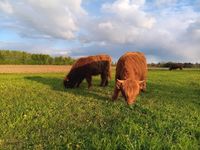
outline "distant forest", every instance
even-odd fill
[[[0,50],[0,64],[22,64],[27,65],[25,64],[36,65],[70,65],[74,63],[75,61],[76,60],[68,56],[66,57],[63,56],[53,57],[49,55],[45,54],[33,54],[21,51],[2,50]],[[168,68],[173,64],[177,62],[160,62],[158,63],[152,63],[148,64],[149,67]],[[182,64],[183,68],[200,68],[200,64],[198,63],[192,63],[188,62],[186,63],[180,63],[178,64]],[[116,65],[116,63],[111,64],[114,65]]]
[[[57,57],[53,57],[49,55],[43,54],[33,54],[21,51],[16,51],[4,50],[0,50],[0,64],[22,64],[39,65],[70,65],[74,63],[75,59],[74,59],[70,57],[65,57],[61,56]]]

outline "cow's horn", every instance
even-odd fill
[[[117,79],[117,82],[122,83],[125,81],[123,80],[121,80]]]
[[[142,84],[146,81],[144,80],[140,81],[139,80],[139,84]]]
[[[64,79],[65,81],[69,81],[69,80],[66,76]]]

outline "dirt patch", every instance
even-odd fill
[[[0,73],[53,73],[56,72],[54,73],[64,72],[66,73],[70,70],[71,66],[69,65],[0,65]]]

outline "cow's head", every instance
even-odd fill
[[[121,80],[117,79],[116,84],[116,88],[118,88],[121,92],[127,103],[128,105],[129,103],[129,105],[134,103],[136,99],[136,98],[140,91],[144,89],[144,85],[146,87],[145,81],[144,80],[142,81],[132,80],[134,79]]]

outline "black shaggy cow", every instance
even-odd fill
[[[70,71],[64,80],[64,84],[65,88],[73,88],[78,87],[85,78],[88,84],[88,88],[90,88],[92,84],[92,76],[95,75],[101,75],[101,81],[100,86],[107,86],[108,84],[108,78],[112,77],[111,76],[111,70],[110,72],[111,66],[111,57],[107,55],[95,55],[97,56],[93,56],[83,57],[77,60],[73,65]]]
[[[181,71],[183,69],[183,65],[180,63],[172,63],[169,68],[170,72],[172,70],[180,69]]]

